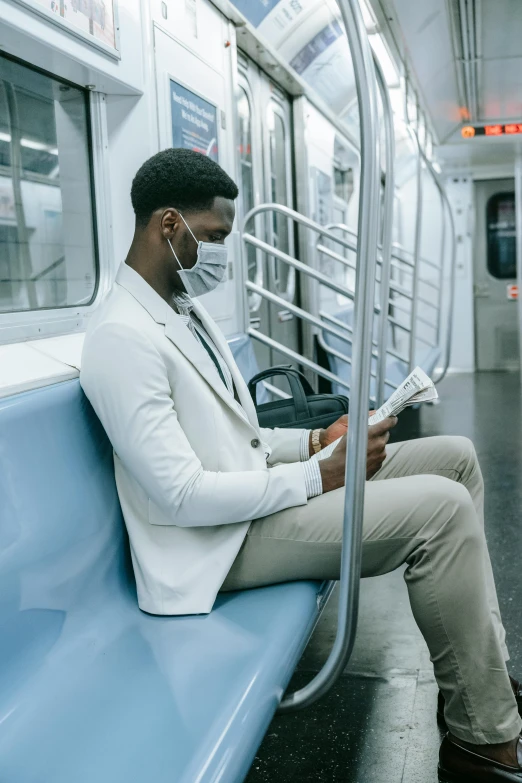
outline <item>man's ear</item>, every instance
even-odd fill
[[[179,212],[174,208],[168,208],[160,215],[160,226],[163,236],[167,239],[172,240],[181,224],[182,220]]]

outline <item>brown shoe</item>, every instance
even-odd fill
[[[516,767],[510,766],[479,755],[452,742],[447,734],[441,745],[439,756],[439,780],[443,783],[493,783],[497,782],[510,783],[520,783],[522,779],[522,739],[518,741],[518,763]]]
[[[445,701],[442,692],[438,691],[437,710],[437,721],[441,729],[447,731],[447,727],[444,716]],[[522,717],[522,684],[518,681],[510,676],[509,678],[517,702],[519,715]]]

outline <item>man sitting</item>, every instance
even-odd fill
[[[254,405],[223,336],[196,297],[214,289],[223,278],[228,260],[224,243],[233,226],[237,186],[214,161],[190,150],[168,149],[152,157],[138,170],[130,192],[137,222],[131,248],[112,289],[93,316],[86,335],[80,382],[112,441],[117,486],[130,541],[140,608],[150,613],[168,615],[211,612],[217,593],[291,580],[339,578],[344,494],[345,437],[330,458],[317,462],[312,454],[347,432],[347,416],[321,432],[259,428]],[[429,647],[449,731],[441,749],[441,767],[461,781],[522,781],[520,688],[505,669],[508,654],[483,527],[483,482],[472,443],[461,437],[427,438],[386,447],[394,418],[369,427],[363,542],[362,577],[383,574],[406,564],[405,576],[414,617]]]

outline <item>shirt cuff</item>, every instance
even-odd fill
[[[303,462],[303,467],[305,479],[305,486],[308,499],[322,494],[323,490],[322,479],[319,464],[317,460],[313,458]]]
[[[310,458],[309,448],[310,436],[311,430],[306,429],[302,431],[300,443],[299,447],[300,457],[300,462],[307,462]]]

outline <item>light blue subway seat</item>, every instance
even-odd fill
[[[292,583],[222,596],[210,616],[170,617],[149,616],[138,609],[124,526],[114,482],[111,446],[76,380],[0,400],[0,778],[7,783],[198,783],[243,781],[318,616],[318,583]]]

